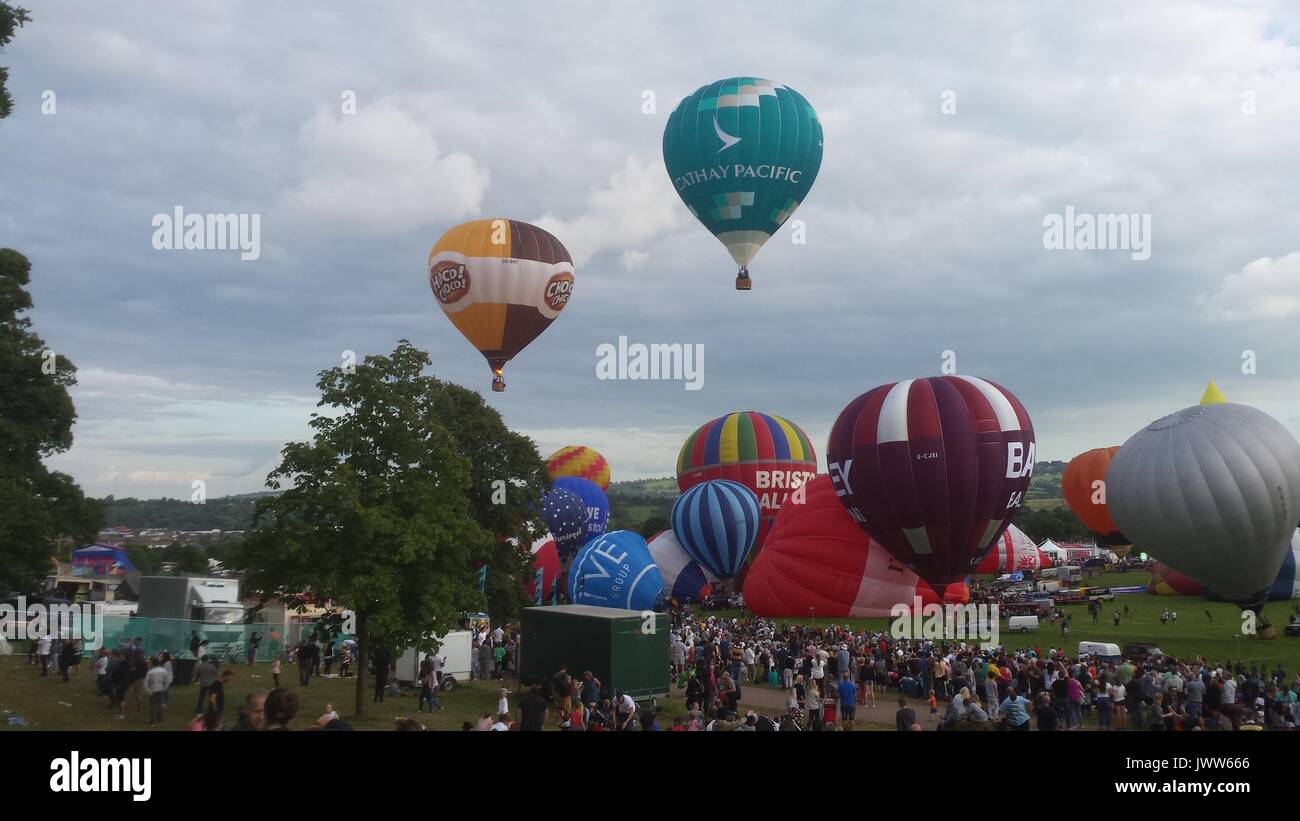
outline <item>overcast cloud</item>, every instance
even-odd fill
[[[671,475],[681,440],[698,425],[729,410],[759,409],[802,424],[821,453],[833,418],[852,397],[879,383],[938,373],[943,350],[956,351],[958,371],[997,380],[1019,396],[1035,421],[1040,458],[1066,459],[1087,448],[1119,443],[1151,419],[1195,402],[1211,377],[1231,399],[1256,405],[1300,431],[1300,161],[1300,11],[1284,3],[995,4],[517,3],[273,4],[230,0],[185,7],[91,2],[42,3],[3,56],[17,107],[1,125],[0,240],[32,258],[35,329],[80,367],[74,449],[51,461],[95,495],[188,497],[195,478],[214,496],[261,489],[284,441],[307,438],[317,371],[340,363],[343,352],[387,353],[402,336],[431,353],[436,376],[482,390],[511,426],[535,437],[542,452],[578,442],[605,452],[616,479]],[[743,73],[791,84],[817,108],[826,129],[822,172],[801,210],[808,243],[794,245],[787,225],[753,262],[754,291],[734,292],[731,258],[680,204],[661,162],[661,129],[677,101],[704,83]],[[488,366],[440,312],[423,269],[430,245],[453,223],[481,216],[510,216],[547,226],[571,249],[577,264],[574,297],[558,320],[507,368],[508,392],[490,394]],[[151,218],[180,205],[188,211],[261,213],[261,255],[153,250]],[[705,345],[704,385],[596,380],[596,347],[618,339]],[[1043,217],[1065,211],[1150,214],[1151,258],[1135,261],[1127,251],[1045,250]],[[1244,350],[1255,351],[1257,374],[1242,374]],[[56,94],[57,114],[41,113],[44,91]],[[356,114],[341,113],[344,92],[355,92]],[[655,93],[655,113],[642,114],[643,91]]]

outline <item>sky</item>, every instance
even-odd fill
[[[807,430],[824,468],[826,434],[849,400],[880,383],[939,374],[947,350],[959,371],[992,379],[1016,394],[1033,418],[1040,460],[1121,443],[1151,420],[1196,402],[1210,378],[1233,400],[1257,406],[1300,432],[1300,158],[1300,9],[1283,3],[637,3],[269,3],[217,0],[184,8],[84,1],[42,4],[4,53],[16,110],[0,124],[0,241],[31,258],[34,330],[79,368],[73,448],[49,460],[93,495],[188,498],[197,479],[210,497],[261,490],[285,442],[307,440],[318,372],[356,356],[389,353],[403,337],[432,355],[431,374],[476,389],[545,455],[564,444],[588,444],[607,456],[615,480],[673,475],[679,445],[698,426],[729,411],[754,409],[786,417]],[[783,227],[750,264],[754,291],[736,292],[731,257],[682,205],[662,164],[662,128],[678,100],[711,81],[737,75],[765,77],[797,89],[819,112],[826,144],[819,177],[799,211],[805,242]],[[487,364],[445,317],[430,292],[425,264],[430,247],[449,226],[482,216],[521,219],[550,229],[575,257],[574,296],[557,320],[506,368],[507,392],[490,393]],[[188,212],[260,214],[261,252],[155,250],[153,218],[180,206]],[[627,341],[704,346],[703,384],[597,379],[598,347]],[[1045,248],[1045,219],[1074,212],[1141,215],[1150,221],[1150,252]]]

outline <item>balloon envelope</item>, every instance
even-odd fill
[[[632,531],[613,531],[589,541],[574,558],[569,573],[569,599],[576,604],[621,608],[644,611],[658,608],[663,602],[663,582],[658,568],[654,562],[644,539]]]
[[[703,425],[687,438],[680,451],[677,466],[678,489],[684,492],[703,482],[716,479],[727,479],[742,484],[754,493],[760,503],[760,527],[754,550],[761,548],[781,506],[795,489],[816,475],[817,459],[810,440],[797,425],[781,417],[748,411],[727,414]]]
[[[1123,532],[1150,555],[1229,600],[1246,605],[1260,604],[1278,575],[1300,515],[1300,444],[1284,426],[1260,410],[1233,402],[1192,406],[1151,423],[1128,439],[1111,462],[1106,475],[1107,502],[1112,516]]]
[[[737,264],[745,267],[771,235],[776,232],[808,195],[820,168],[823,146],[822,126],[814,109],[799,93],[782,84],[753,77],[731,77],[701,87],[681,101],[668,118],[663,135],[664,164],[676,191],[691,212],[728,250]]]
[[[561,558],[570,555],[584,544],[586,540],[588,511],[586,506],[578,495],[570,491],[562,489],[552,489],[542,500],[542,517],[555,540]]]
[[[739,573],[754,546],[759,524],[759,505],[757,497],[745,486],[729,480],[712,480],[688,489],[675,501],[671,514],[672,530],[687,553],[707,571],[720,579],[731,579]]]
[[[572,492],[582,500],[587,512],[586,521],[585,539],[588,540],[605,532],[609,514],[609,501],[605,492],[593,482],[586,479],[575,477],[562,477],[554,480],[552,487]]]
[[[648,539],[648,548],[661,573],[665,593],[684,603],[703,601],[709,595],[711,581],[705,570],[688,555],[671,530],[665,530]]]
[[[1010,573],[1018,571],[1035,570],[1040,569],[1040,553],[1036,544],[1016,526],[1010,525],[994,542],[989,551],[975,568],[975,573]]]
[[[494,391],[505,388],[500,376],[505,364],[544,331],[568,303],[574,283],[573,263],[568,252],[558,240],[545,230],[521,221],[505,219],[479,219],[450,228],[433,247],[428,258],[428,276],[432,292],[452,324],[480,351],[495,374]]]
[[[1034,464],[1034,437],[1032,423],[1020,402],[1006,389],[977,377],[943,376],[897,382],[875,388],[853,400],[840,414],[832,429],[827,450],[830,474],[844,506],[857,522],[895,557],[933,585],[945,585],[963,579],[991,543],[1009,524],[1027,489]]]
[[[552,480],[567,476],[574,476],[590,480],[595,483],[604,491],[608,491],[611,477],[610,468],[604,457],[592,448],[578,445],[563,447],[551,454],[546,461],[547,470]]]
[[[1111,516],[1104,500],[1104,482],[1109,464],[1120,448],[1114,446],[1090,450],[1075,457],[1066,465],[1062,477],[1062,493],[1066,504],[1085,526],[1107,544],[1123,545],[1128,543]]]
[[[743,591],[747,610],[764,617],[889,617],[891,608],[899,603],[912,607],[916,595],[921,597],[923,605],[940,603],[933,590],[866,535],[840,504],[829,477],[820,476],[807,483],[805,503],[786,505],[778,516],[767,543],[746,573]]]
[[[527,580],[526,588],[529,601],[537,601],[537,575],[540,570],[542,577],[541,601],[545,602],[551,599],[560,574],[560,560],[555,540],[548,534],[532,544],[531,551],[534,560],[532,576]]]

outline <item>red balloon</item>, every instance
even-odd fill
[[[897,382],[875,388],[853,400],[836,419],[828,444],[829,471],[842,504],[859,524],[895,558],[937,587],[961,580],[976,566],[987,548],[1010,523],[1029,483],[1034,461],[1034,435],[1031,421],[1020,402],[1002,387],[977,377],[941,376]]]
[[[533,572],[526,585],[527,594],[530,602],[536,601],[537,571],[542,570],[542,602],[548,602],[551,598],[561,570],[560,561],[555,540],[548,535],[533,543],[531,550],[534,559]]]
[[[803,504],[789,501],[781,507],[764,547],[750,567],[743,586],[746,608],[760,616],[835,618],[846,617],[888,617],[894,604],[913,605],[913,596],[921,596],[922,605],[940,603],[933,590],[868,538],[841,506],[829,478],[823,475],[808,482]]]
[[[978,573],[1010,573],[1018,571],[1038,570],[1042,567],[1041,556],[1036,544],[1025,534],[1012,524],[996,540],[974,571]]]

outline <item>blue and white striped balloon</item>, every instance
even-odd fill
[[[742,568],[755,542],[759,527],[759,502],[754,492],[737,482],[726,480],[711,480],[688,489],[674,503],[671,518],[672,530],[687,553],[707,571],[720,579],[734,578]]]
[[[1278,575],[1270,589],[1269,600],[1283,600],[1300,599],[1300,530],[1297,530],[1291,541],[1290,548],[1284,560]]]

